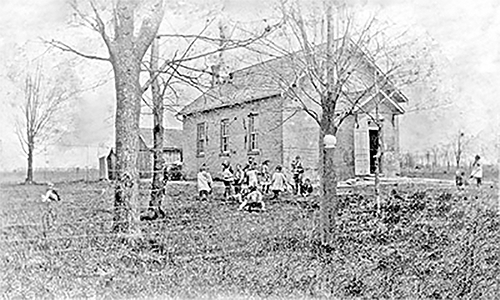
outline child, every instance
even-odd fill
[[[285,191],[286,186],[288,182],[287,181],[285,176],[282,172],[282,167],[280,165],[276,166],[276,167],[271,180],[271,189],[274,195],[271,199],[272,200],[273,200],[278,198],[280,193]]]
[[[229,199],[233,201],[241,204],[245,198],[249,193],[249,191],[245,184],[243,184],[240,189],[236,190],[238,191],[235,190],[235,192]]]
[[[266,194],[267,193],[269,192],[270,183],[270,179],[269,166],[268,167],[269,162],[270,161],[266,160],[262,163],[260,174],[260,180],[262,188],[262,193]]]
[[[258,187],[258,180],[256,167],[256,163],[251,164],[246,172],[246,176],[248,181],[248,187]]]
[[[312,194],[313,190],[313,188],[309,178],[306,178],[301,186],[301,194],[303,197],[307,197],[308,195]]]
[[[302,178],[304,171],[300,157],[301,156],[296,156],[295,160],[291,163],[293,177],[294,183],[294,193],[298,195],[301,194],[300,190],[302,183]]]
[[[225,186],[224,197],[227,200],[233,194],[232,190],[232,186],[234,179],[234,177],[232,169],[229,162],[225,160],[222,164],[223,169],[222,176],[222,180]]]
[[[49,183],[49,186],[45,195],[41,195],[42,199],[42,202],[55,201],[59,201],[61,200],[59,195],[57,191],[52,183]]]
[[[465,185],[465,172],[462,170],[458,169],[455,174],[455,181],[457,189],[461,190],[464,189]]]
[[[476,179],[476,183],[477,187],[480,187],[482,183],[482,181],[483,171],[482,166],[479,160],[480,160],[480,156],[476,154],[474,162],[472,166],[472,171],[470,177]]]
[[[234,189],[235,194],[240,194],[242,185],[244,180],[244,173],[242,169],[240,164],[238,164],[237,163],[236,168],[234,175],[234,179],[233,183]]]
[[[249,194],[244,197],[244,200],[239,207],[238,210],[242,210],[244,209],[250,211],[265,211],[265,204],[263,201],[263,196],[256,186],[252,186],[249,190]]]
[[[213,182],[212,178],[205,165],[204,164],[200,167],[200,171],[197,175],[197,181],[200,200],[206,200],[208,199],[208,195],[212,192],[212,186]]]

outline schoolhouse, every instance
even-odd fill
[[[321,115],[321,107],[307,83],[307,74],[300,71],[300,63],[303,59],[300,55],[292,54],[262,62],[227,74],[216,78],[212,88],[183,108],[179,114],[183,117],[183,145],[184,171],[187,178],[193,178],[201,165],[206,164],[212,173],[220,172],[222,162],[228,160],[233,164],[245,164],[250,156],[258,162],[269,160],[271,171],[278,164],[283,166],[285,173],[289,173],[292,160],[297,156],[301,157],[305,170],[305,176],[314,180],[318,179],[321,164],[320,159],[320,127],[313,117]],[[398,116],[404,113],[403,104],[408,101],[404,94],[396,88],[367,55],[358,52],[357,56],[361,61],[351,77],[352,84],[345,84],[353,91],[343,91],[346,96],[338,101],[336,110],[339,116],[346,112],[345,117],[337,133],[337,142],[335,158],[339,180],[368,175],[375,173],[376,147],[378,142],[382,141],[383,156],[379,159],[381,173],[390,176],[398,173],[399,135]],[[349,101],[348,93],[361,93],[357,87],[374,78],[383,82],[383,88],[371,90],[358,97],[356,103]],[[373,119],[376,111],[377,119]]]

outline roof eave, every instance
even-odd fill
[[[188,116],[193,114],[202,113],[223,108],[229,108],[237,106],[248,103],[265,100],[278,96],[279,96],[283,93],[280,91],[281,92],[276,92],[266,96],[262,97],[255,98],[251,98],[242,102],[234,103],[229,103],[217,106],[206,108],[205,109],[193,110],[185,112],[182,111],[177,114],[179,114],[183,116]]]

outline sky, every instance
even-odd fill
[[[460,129],[471,139],[470,154],[481,152],[487,161],[495,162],[495,135],[499,128],[498,121],[500,82],[500,0],[350,0],[350,4],[371,11],[376,11],[382,17],[396,24],[407,27],[433,41],[433,56],[439,61],[440,97],[449,97],[449,104],[425,111],[409,111],[400,120],[401,136],[400,140],[402,151],[417,150],[423,152],[433,146],[452,142]],[[9,70],[24,58],[32,59],[40,56],[63,55],[47,53],[41,38],[63,40],[84,51],[106,55],[100,38],[89,30],[75,25],[71,22],[73,13],[66,0],[1,0],[0,5],[0,52],[2,67],[0,71],[1,100],[0,105],[0,170],[8,170],[25,167],[25,160],[14,131],[13,113],[15,109],[12,102],[22,98],[22,94],[8,75]],[[74,63],[78,69],[84,91],[74,100],[73,110],[69,120],[71,133],[55,144],[39,150],[35,163],[36,167],[96,167],[97,157],[113,142],[113,86],[110,66],[100,62],[77,59]],[[182,32],[203,24],[201,11],[210,9],[210,1],[186,0],[169,3],[160,32]],[[269,2],[264,0],[222,0],[227,15],[241,22],[258,22],[269,13]],[[409,92],[409,100],[429,97],[418,90]],[[176,127],[181,124],[172,117],[168,117],[166,127]],[[147,117],[142,120],[144,127],[151,124]]]

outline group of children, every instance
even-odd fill
[[[221,179],[224,184],[224,198],[227,200],[234,200],[240,203],[239,210],[265,210],[264,195],[272,192],[271,201],[279,198],[280,194],[286,191],[287,187],[291,187],[295,194],[301,195],[305,197],[309,195],[313,192],[313,188],[309,179],[302,180],[304,170],[299,156],[292,162],[293,186],[287,179],[283,172],[282,166],[277,165],[271,176],[268,160],[263,161],[259,169],[257,164],[251,156],[246,165],[242,168],[240,164],[236,165],[234,171],[231,165],[227,160],[222,163],[222,175]],[[212,190],[213,180],[205,165],[202,165],[197,176],[199,196],[201,200],[206,200]]]

